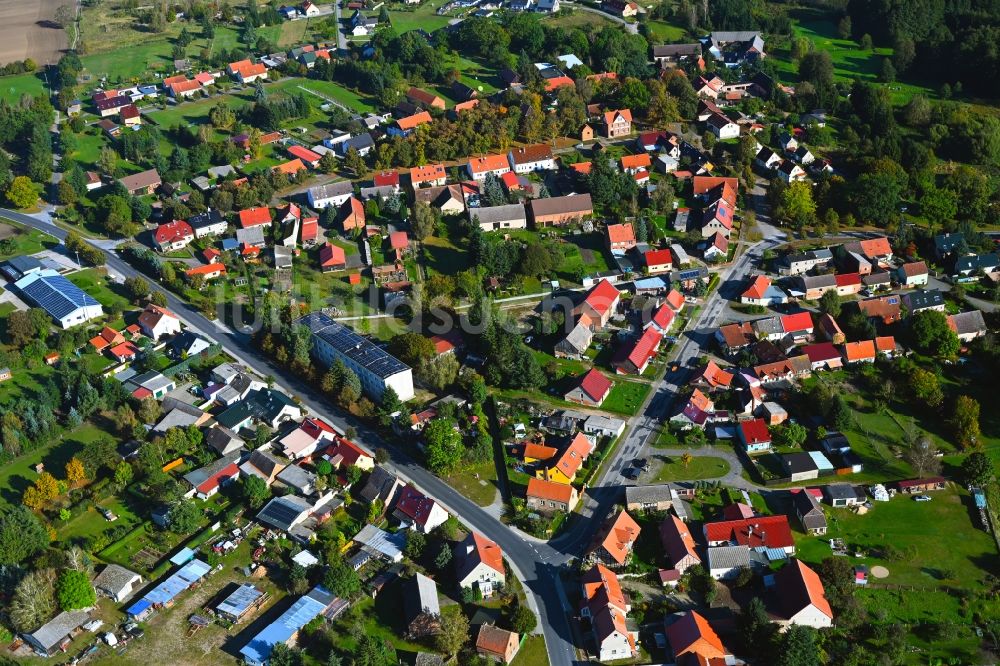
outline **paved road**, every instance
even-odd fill
[[[357,432],[356,442],[371,451],[378,447],[386,447],[392,455],[390,467],[406,480],[412,482],[469,526],[499,544],[516,574],[529,591],[528,602],[539,615],[539,630],[544,634],[551,666],[573,666],[578,663],[568,618],[574,611],[569,607],[558,574],[588,542],[589,529],[577,529],[574,536],[565,537],[550,545],[530,539],[499,522],[496,518],[424,468],[405,453],[383,441],[378,434],[360,422],[347,418],[316,397],[313,389],[283,367],[277,366],[251,346],[248,337],[206,317],[170,292],[163,289],[168,305],[188,327],[219,343],[227,353],[263,375],[272,374],[278,385],[299,398],[308,410],[340,428],[354,427]],[[0,209],[0,215],[47,233],[63,242],[67,233],[47,219],[47,215],[31,216],[10,210]],[[145,276],[121,259],[103,243],[95,243],[105,254],[109,273],[119,277]]]
[[[341,55],[346,54],[348,50],[347,40],[345,34],[345,30],[346,28],[342,21],[341,8],[341,0],[335,0],[333,3],[336,20],[336,27],[337,41],[338,49]]]

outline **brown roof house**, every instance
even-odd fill
[[[149,170],[123,177],[119,181],[131,195],[138,196],[146,194],[153,194],[157,188],[161,185],[161,179],[156,169],[149,169]]]
[[[541,227],[579,222],[593,215],[593,206],[590,193],[571,195],[530,200],[529,205],[530,216],[536,228]]]
[[[531,478],[528,482],[526,494],[526,504],[529,509],[542,513],[550,514],[558,511],[569,512],[575,508],[579,498],[576,488],[571,485],[538,478]]]
[[[495,661],[507,664],[513,660],[520,648],[519,635],[513,632],[501,629],[490,623],[484,623],[480,628],[476,643],[476,649],[477,653]]]

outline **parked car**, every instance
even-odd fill
[[[914,501],[919,502],[927,502],[932,500],[931,496],[925,495],[919,495],[914,497]]]
[[[639,469],[633,468],[626,468],[622,473],[622,475],[631,480],[637,480],[641,472]]]

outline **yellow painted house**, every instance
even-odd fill
[[[535,443],[528,443],[524,445],[523,457],[523,462],[527,464],[543,462],[550,460],[556,456],[558,449],[541,444]]]
[[[576,473],[592,452],[594,447],[590,440],[583,433],[578,433],[569,445],[556,460],[554,464],[544,469],[538,470],[536,477],[552,482],[570,484],[575,480]]]

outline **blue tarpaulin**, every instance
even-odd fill
[[[245,645],[240,651],[247,663],[253,665],[266,664],[275,644],[285,643],[307,624],[326,610],[335,599],[333,595],[321,586],[317,586],[298,600],[277,619],[266,627]]]

